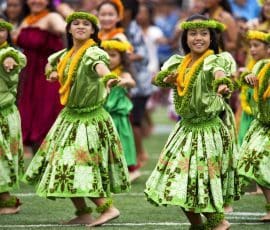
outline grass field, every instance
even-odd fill
[[[188,229],[189,225],[187,220],[179,207],[155,207],[146,202],[143,192],[146,180],[149,176],[159,156],[160,151],[164,144],[168,135],[166,132],[173,124],[167,120],[165,112],[161,109],[156,112],[154,116],[155,120],[158,125],[158,131],[145,141],[145,145],[149,153],[150,157],[149,164],[142,169],[142,175],[139,179],[135,181],[129,194],[122,194],[114,196],[115,203],[121,212],[121,216],[117,219],[99,228],[108,230],[119,229],[138,229],[142,230],[159,229],[167,229],[171,230]],[[40,198],[34,194],[34,188],[27,185],[22,185],[20,190],[15,192],[23,202],[20,213],[16,215],[4,216],[0,216],[0,229],[35,229],[39,228],[44,229],[85,229],[85,226],[64,226],[59,224],[62,220],[67,220],[73,217],[74,209],[71,203],[68,199],[60,199],[53,201]],[[234,203],[234,213],[227,215],[227,219],[232,223],[231,229],[243,229],[247,230],[270,229],[270,224],[264,224],[259,222],[259,218],[264,214],[264,199],[262,195],[250,196],[245,196],[239,201]]]

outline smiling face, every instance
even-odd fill
[[[191,29],[187,31],[187,44],[190,49],[190,52],[192,52],[199,55],[204,53],[208,48],[209,50],[210,42],[210,31],[206,28],[199,28],[195,29]]]
[[[253,58],[255,61],[259,61],[259,60],[267,58],[269,56],[268,51],[269,51],[268,46],[268,45],[263,42],[259,40],[257,40],[253,39],[255,40],[250,40],[249,44],[250,46],[250,53]]]
[[[104,30],[110,30],[116,27],[117,24],[120,20],[119,15],[115,6],[109,3],[105,3],[99,8],[98,15],[99,20],[101,29]]]
[[[94,33],[94,29],[91,22],[85,19],[76,19],[71,22],[71,23],[69,31],[72,35],[73,39],[77,40],[78,41],[85,41],[90,38],[90,36]]]
[[[41,11],[46,9],[47,8],[49,4],[49,0],[27,0],[27,4],[29,7],[32,14],[36,14],[41,12]]]

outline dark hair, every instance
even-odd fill
[[[68,50],[72,48],[73,46],[73,40],[72,36],[69,31],[71,26],[72,21],[66,25],[66,34],[67,44],[67,48]],[[93,29],[94,27],[94,32],[95,33],[91,34],[90,38],[91,38],[96,42],[99,47],[101,42],[100,39],[98,37],[99,30],[98,26],[91,22]]]
[[[153,15],[154,17],[154,11],[153,4],[149,3],[142,3],[144,4],[140,4],[139,8],[140,7],[142,6],[146,8],[149,16],[149,20],[151,25],[154,25],[154,20]]]
[[[137,0],[122,0],[122,2],[124,6],[125,10],[127,10],[131,11],[131,16],[133,21],[135,19],[138,12],[138,10],[139,4]]]
[[[10,31],[6,31],[8,32],[7,41],[10,46],[14,46],[14,44],[13,44],[11,36]],[[6,21],[8,21],[6,16],[4,14],[0,14],[0,19],[2,19]]]
[[[219,2],[219,6],[220,6],[227,12],[231,14],[232,14],[232,10],[230,5],[228,1],[226,0],[222,0]],[[210,10],[206,8],[203,12],[203,14],[210,12],[208,11]]]
[[[119,7],[118,9],[118,7],[115,3],[108,0],[101,2],[97,8],[98,13],[99,12],[101,7],[106,4],[108,4],[114,7],[120,17]],[[122,27],[122,24],[120,20],[119,22],[117,22],[116,26],[117,28]]]
[[[22,6],[22,11],[19,16],[18,19],[18,25],[20,25],[23,20],[24,19],[26,15],[30,13],[29,10],[28,6],[27,5],[25,0],[19,0]],[[10,20],[7,14],[7,9],[4,9],[6,10],[2,13],[6,16],[7,20],[7,21],[11,21]]]
[[[210,42],[209,49],[212,49],[216,55],[217,54],[219,53],[219,49],[217,37],[217,33],[216,33],[215,29],[209,28],[208,29],[210,32]],[[184,30],[182,34],[181,41],[182,47],[185,53],[186,54],[190,53],[190,49],[188,46],[187,42],[187,38],[188,30]],[[208,18],[204,16],[199,14],[195,14],[188,18],[186,21],[193,21],[198,19],[199,20],[209,20]]]

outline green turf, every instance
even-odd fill
[[[165,230],[166,229],[174,230],[178,229],[188,229],[187,220],[179,207],[155,207],[146,202],[143,192],[146,180],[153,169],[158,158],[161,150],[167,138],[168,134],[156,134],[145,140],[145,145],[149,153],[150,158],[147,166],[142,169],[143,174],[132,186],[131,194],[123,194],[114,196],[115,204],[121,212],[121,217],[98,229],[114,230],[115,229],[138,229],[142,230],[159,229]],[[68,199],[60,199],[53,201],[35,196],[22,196],[21,199],[23,203],[22,208],[20,213],[16,215],[0,216],[0,229],[36,229],[37,226],[31,228],[30,225],[56,225],[62,221],[72,218],[74,213],[74,209]],[[256,196],[245,196],[239,201],[234,203],[234,212],[264,212],[264,199],[261,194]],[[231,229],[255,230],[262,229],[270,229],[270,224],[260,224],[259,221],[260,216],[235,216],[229,215],[227,219],[232,223],[249,223],[252,225],[237,224],[239,225],[232,225]],[[21,189],[14,192],[22,194],[34,193],[34,187],[22,184]],[[51,227],[45,226],[40,229],[86,229],[82,226],[62,226],[57,226]],[[160,117],[162,113],[155,113],[155,120],[162,121],[163,124],[172,124],[167,120],[163,110],[163,117]],[[23,228],[16,227],[10,228],[10,225],[28,225]],[[163,225],[154,225],[155,223],[163,223]],[[167,222],[173,225],[164,225]],[[126,226],[123,224],[131,224]],[[26,164],[30,162],[28,160]]]

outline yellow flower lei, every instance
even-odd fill
[[[261,32],[263,31],[253,30],[249,30],[246,35],[247,39],[252,40],[259,40],[265,42],[270,43],[270,35],[269,33]]]
[[[69,95],[74,76],[78,67],[80,61],[86,50],[90,47],[96,44],[93,39],[88,39],[84,44],[76,53],[72,59],[68,70],[67,77],[68,78],[64,79],[64,72],[68,62],[72,56],[74,52],[74,47],[71,48],[64,56],[57,66],[57,70],[59,77],[59,81],[61,86],[59,90],[60,97],[60,101],[62,105],[66,105]]]
[[[259,99],[259,89],[262,84],[262,81],[263,83],[265,76],[266,78],[266,72],[270,67],[270,63],[266,63],[268,64],[265,64],[263,68],[261,70],[258,75],[258,79],[259,81],[256,87],[254,87],[254,98],[257,103]],[[268,86],[263,95],[263,100],[265,100],[270,97],[270,86]]]
[[[110,50],[114,49],[120,52],[126,52],[131,51],[129,52],[133,51],[133,48],[131,44],[127,41],[111,40],[103,40],[101,43],[101,47],[104,47],[102,48]]]
[[[8,47],[8,42],[6,41],[4,42],[0,45],[0,49]]]
[[[244,112],[246,112],[248,114],[252,114],[252,112],[251,108],[247,99],[247,93],[249,89],[250,88],[246,85],[243,85],[241,88],[241,92],[240,96],[241,106]],[[247,65],[248,72],[249,71],[251,71],[253,67],[256,63],[257,62],[253,59],[251,59]]]
[[[123,67],[124,66],[120,65],[119,66],[112,70],[111,73],[115,74],[117,76],[121,77],[121,75],[123,71]]]
[[[187,93],[188,85],[189,87],[191,77],[195,74],[195,73],[206,57],[213,54],[214,53],[213,50],[207,50],[192,66],[189,72],[186,75],[186,71],[189,64],[192,60],[191,55],[189,54],[185,56],[181,64],[179,65],[178,70],[178,75],[176,80],[177,84],[177,89],[179,96],[183,96]]]

